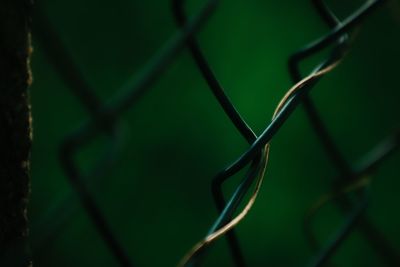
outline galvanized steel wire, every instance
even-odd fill
[[[350,51],[355,29],[376,9],[387,1],[381,0],[368,0],[348,17],[343,20],[337,19],[332,10],[321,0],[312,0],[318,14],[329,28],[329,32],[291,55],[288,61],[288,68],[294,85],[289,89],[277,106],[271,122],[267,123],[263,132],[258,137],[241,115],[224,90],[213,71],[196,38],[196,34],[202,29],[220,1],[214,0],[207,0],[197,14],[188,19],[185,13],[185,0],[172,0],[172,6],[178,29],[158,52],[150,59],[137,76],[132,77],[123,87],[117,90],[118,94],[109,103],[102,103],[96,95],[95,90],[85,80],[44,14],[40,14],[40,7],[36,19],[35,37],[43,47],[48,58],[66,83],[90,114],[90,118],[72,133],[68,135],[60,146],[59,159],[67,177],[100,235],[121,266],[135,266],[121,243],[111,229],[101,209],[87,186],[89,176],[98,179],[116,157],[111,156],[118,154],[119,138],[119,121],[126,111],[139,101],[186,47],[189,49],[197,67],[223,110],[237,130],[250,146],[230,164],[215,176],[211,185],[214,198],[219,214],[203,239],[193,247],[181,261],[180,266],[199,266],[206,254],[207,250],[218,237],[226,236],[235,266],[246,266],[245,256],[241,250],[234,228],[246,215],[255,201],[263,180],[268,160],[271,140],[299,105],[303,105],[312,126],[332,163],[339,170],[338,184],[306,217],[304,226],[305,232],[316,254],[308,266],[322,266],[329,261],[334,253],[355,227],[359,227],[369,242],[387,266],[400,266],[400,260],[397,252],[364,214],[368,200],[367,195],[369,183],[364,181],[388,155],[392,154],[399,146],[399,132],[379,143],[358,165],[353,166],[344,159],[325,126],[309,93],[327,73],[335,69]],[[313,215],[329,201],[334,201],[343,210],[345,220],[331,240],[321,247],[316,240],[311,224]],[[101,133],[107,135],[110,141],[109,149],[87,175],[75,163],[75,155],[92,140]],[[329,49],[330,54],[307,75],[301,76],[300,63],[325,49]],[[225,182],[231,177],[248,166],[247,172],[231,196],[224,196],[222,190]],[[61,203],[53,211],[45,223],[51,222],[51,217],[56,216],[66,203]],[[357,191],[358,200],[355,204],[348,195]],[[39,249],[41,244],[46,243],[46,238],[42,238],[33,249]]]

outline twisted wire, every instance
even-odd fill
[[[322,145],[333,164],[339,172],[340,175],[335,179],[339,185],[345,181],[345,184],[349,183],[355,183],[363,178],[357,171],[353,170],[352,166],[347,162],[335,144],[318,113],[317,109],[309,96],[306,96],[303,101],[304,108],[311,124],[320,140]],[[359,227],[365,237],[370,244],[380,256],[381,260],[389,266],[398,266],[400,263],[400,259],[397,252],[389,243],[374,225],[364,214],[360,214]],[[314,6],[320,16],[331,30],[340,26],[341,22],[333,13],[322,0],[311,0]],[[301,78],[300,69],[300,62],[306,58],[296,57],[295,53],[289,60],[289,71],[294,82]],[[316,251],[319,247],[309,225],[311,221],[308,217],[314,214],[310,213],[306,218],[304,223],[306,236],[310,244]],[[349,211],[352,205],[349,196],[335,199],[338,207],[345,213]],[[349,34],[345,33],[339,40],[339,43],[351,42]],[[353,213],[358,214],[360,209],[355,208]],[[337,191],[337,184],[333,190]],[[353,216],[350,213],[349,217]]]
[[[41,42],[49,59],[69,87],[87,109],[90,116],[78,129],[66,137],[60,147],[60,160],[67,177],[102,238],[121,266],[133,266],[129,255],[111,229],[104,214],[89,190],[87,183],[89,177],[99,178],[102,167],[109,168],[114,157],[106,157],[109,151],[116,151],[119,133],[119,121],[123,114],[140,100],[186,46],[188,47],[198,68],[221,107],[239,132],[249,144],[249,148],[231,164],[215,176],[212,182],[212,191],[219,215],[204,238],[193,247],[180,262],[179,266],[188,266],[199,265],[207,249],[219,238],[226,235],[233,259],[237,266],[245,266],[245,261],[239,245],[238,239],[233,229],[248,213],[253,205],[261,187],[268,162],[271,140],[293,112],[302,103],[313,127],[332,162],[339,171],[341,177],[360,178],[370,172],[398,146],[398,135],[380,146],[377,151],[362,168],[354,169],[346,162],[334,143],[309,95],[310,91],[323,76],[335,68],[343,59],[349,48],[349,32],[357,26],[376,8],[385,2],[384,0],[367,0],[358,10],[340,22],[322,1],[312,0],[321,17],[330,28],[330,32],[293,54],[289,59],[289,68],[294,84],[282,98],[273,113],[272,120],[258,137],[241,116],[217,79],[200,48],[195,36],[213,13],[218,1],[208,0],[196,15],[187,20],[184,10],[185,0],[172,0],[173,10],[179,29],[147,63],[138,76],[131,77],[109,103],[101,103],[88,83],[73,62],[44,15],[37,16],[39,26],[35,34]],[[351,207],[352,211],[331,241],[318,253],[309,266],[320,266],[328,261],[335,251],[351,232],[359,221],[363,223],[366,235],[378,253],[389,256],[389,266],[397,266],[393,250],[363,215],[367,202],[367,190],[363,184],[363,193],[356,205],[347,202],[341,205],[347,210]],[[75,161],[75,156],[81,148],[101,133],[105,133],[111,141],[110,149],[88,174],[84,175]],[[332,50],[327,58],[313,69],[310,74],[302,78],[299,65],[304,60],[331,46]],[[246,174],[226,202],[222,191],[223,185],[228,179],[249,165]],[[383,249],[376,248],[377,244],[383,244]],[[61,208],[55,208],[55,213],[49,216],[54,216]],[[44,41],[50,37],[53,42]]]
[[[269,144],[270,140],[283,124],[290,114],[322,76],[333,69],[344,56],[347,51],[347,44],[341,40],[326,61],[317,66],[311,74],[291,88],[279,104],[274,114],[272,121],[260,136],[254,141],[249,149],[244,153],[233,163],[219,174],[216,178],[224,181],[242,169],[255,156],[259,148],[265,145],[265,158],[268,158]],[[258,192],[259,186],[262,181],[262,175],[258,180],[256,189],[242,212],[236,218],[229,220],[229,218],[238,205],[242,197],[248,189],[251,183],[247,183],[247,187],[243,189],[241,194],[236,194],[236,192],[228,203],[236,203],[236,205],[227,205],[220,215],[207,235],[203,240],[196,244],[180,263],[181,266],[190,266],[197,259],[199,254],[216,239],[230,230],[243,219],[254,202]],[[344,33],[361,22],[364,17],[383,1],[369,1],[348,18],[341,24],[336,26],[331,32],[293,55],[290,60],[290,66],[296,66],[297,62],[319,51],[334,42]],[[225,222],[225,227],[222,226]]]
[[[227,210],[229,209],[230,205],[234,199],[230,201],[221,214],[207,236],[203,240],[196,244],[182,260],[178,266],[186,266],[196,259],[194,258],[198,255],[210,245],[214,241],[232,229],[245,217],[252,207],[256,199],[262,184],[268,161],[270,146],[268,142],[263,149],[263,157],[262,166],[257,177],[255,188],[251,195],[251,196],[244,208],[238,215],[223,225],[222,223],[224,214],[227,214]],[[319,78],[336,67],[340,60],[331,63],[325,67],[302,80],[292,87],[283,97],[278,104],[271,119],[274,120],[286,105],[288,101],[292,98],[307,84]]]

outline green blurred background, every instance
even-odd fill
[[[202,238],[217,216],[210,190],[210,183],[214,175],[243,152],[248,146],[219,107],[186,49],[138,104],[130,109],[123,119],[121,150],[115,165],[105,177],[91,184],[90,188],[116,234],[137,266],[174,266],[193,244]],[[232,1],[221,1],[214,14],[197,37],[213,69],[237,108],[258,134],[265,128],[277,103],[291,84],[287,69],[287,59],[290,54],[327,31],[309,1]],[[313,254],[302,232],[302,221],[306,212],[319,196],[330,190],[331,182],[337,173],[324,152],[300,106],[271,142],[271,154],[264,184],[254,207],[237,229],[248,266],[304,266]],[[372,14],[360,30],[351,52],[341,66],[323,79],[311,93],[322,117],[347,160],[354,162],[382,139],[400,127],[398,120],[400,94],[398,85],[400,50],[400,29],[399,2],[392,2]],[[50,1],[41,0],[43,9],[85,77],[104,101],[109,100],[126,80],[139,71],[146,62],[165,42],[176,29],[169,1],[150,0],[144,1],[115,0],[111,2],[90,0]],[[44,51],[33,35],[34,49],[32,64],[34,82],[31,91],[34,133],[32,160],[32,195],[29,212],[33,237],[44,235],[52,228],[51,224],[36,226],[55,204],[63,200],[72,190],[61,168],[57,155],[59,146],[64,137],[88,118],[88,114],[44,55]],[[74,213],[34,257],[34,266],[118,266],[74,194],[68,200]],[[396,248],[400,247],[398,203],[400,199],[398,173],[400,153],[396,153],[380,167],[374,176],[368,214]],[[382,266],[381,262],[358,231],[354,231],[335,256],[334,261],[339,266]],[[330,204],[316,217],[315,228],[320,241],[326,241],[343,219],[336,207]],[[208,253],[205,266],[232,266],[225,240],[221,239]],[[109,140],[103,138],[96,141],[79,156],[79,165],[87,171]],[[363,1],[335,1],[327,1],[342,19]],[[187,10],[193,15],[204,1],[189,0]],[[242,178],[238,174],[226,185],[227,195]],[[304,69],[318,61],[311,59]],[[53,223],[58,224],[62,217],[55,217]]]

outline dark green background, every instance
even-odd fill
[[[193,244],[202,238],[217,216],[210,191],[210,183],[214,175],[243,152],[247,145],[220,108],[198,71],[186,49],[138,104],[123,117],[122,148],[115,165],[103,179],[92,184],[90,188],[116,234],[137,266],[174,266]],[[258,134],[269,122],[276,104],[291,85],[287,69],[287,59],[290,54],[327,31],[309,1],[268,1],[262,0],[240,1],[221,1],[215,13],[197,37],[209,61],[234,104]],[[238,227],[238,234],[249,266],[304,266],[313,254],[302,233],[302,221],[307,210],[319,196],[330,190],[331,181],[337,173],[326,156],[301,107],[294,113],[272,141],[270,160],[260,195],[248,216]],[[399,99],[400,19],[399,2],[392,2],[371,15],[360,30],[351,52],[340,67],[324,78],[311,93],[323,118],[347,160],[354,162],[380,140],[398,128]],[[43,9],[85,77],[104,101],[109,100],[130,76],[135,75],[176,29],[168,0],[126,1],[71,0],[67,1],[42,1]],[[88,114],[45,57],[42,47],[36,43],[34,35],[34,52],[32,63],[34,82],[31,89],[34,135],[32,158],[32,196],[29,215],[33,237],[44,236],[53,225],[35,226],[54,204],[62,200],[72,190],[60,166],[57,155],[59,144],[67,134],[88,118]],[[74,195],[69,201],[76,211],[35,256],[35,266],[118,266]],[[374,177],[368,214],[395,246],[400,247],[398,203],[400,182],[398,176],[400,152],[383,164]],[[381,266],[380,260],[356,230],[333,257],[338,266]],[[331,204],[318,215],[315,228],[321,241],[326,241],[343,219],[335,207]],[[232,266],[225,241],[221,239],[210,251],[206,259],[207,266]],[[79,163],[86,171],[108,142],[107,138],[100,138],[80,154]],[[342,18],[348,14],[363,1],[328,1]],[[188,4],[189,13],[194,14],[204,1],[190,0]],[[242,176],[236,176],[226,187],[228,195]],[[305,71],[321,57],[317,57],[304,64]],[[61,221],[58,215],[53,223]]]

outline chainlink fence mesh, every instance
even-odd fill
[[[165,195],[157,195],[149,186],[141,188],[144,192],[140,200],[134,197],[116,206],[100,199],[95,186],[105,180],[126,187],[142,186],[134,180],[148,179],[156,184],[171,177],[151,177],[151,170],[146,178],[131,175],[130,180],[123,182],[113,179],[113,170],[122,167],[118,162],[123,151],[126,135],[135,138],[136,132],[147,130],[142,128],[126,131],[125,114],[139,105],[148,105],[150,100],[144,100],[157,83],[182,55],[188,51],[193,61],[187,64],[190,68],[197,69],[204,80],[204,87],[208,87],[221,109],[217,112],[224,113],[233,125],[228,131],[236,131],[248,145],[237,157],[224,159],[228,164],[208,180],[212,194],[194,196],[203,200],[212,197],[219,212],[209,220],[206,235],[198,240],[192,239],[193,235],[201,238],[201,232],[184,226],[186,220],[169,217],[166,211],[164,221],[135,230],[152,232],[151,228],[162,228],[166,222],[183,226],[179,235],[185,236],[188,231],[192,245],[180,256],[175,251],[180,266],[198,266],[204,264],[223,266],[286,266],[287,257],[295,257],[291,252],[275,252],[282,257],[280,265],[270,261],[267,254],[263,263],[251,261],[252,250],[262,254],[262,242],[255,237],[253,247],[243,247],[241,243],[241,230],[235,228],[249,213],[255,219],[263,210],[250,211],[265,177],[264,187],[270,183],[268,159],[273,158],[280,145],[273,145],[269,156],[269,144],[298,108],[303,108],[314,135],[334,169],[327,169],[327,176],[333,173],[336,178],[320,177],[325,193],[316,200],[304,215],[303,232],[313,254],[307,263],[296,264],[311,266],[330,266],[343,264],[334,260],[335,254],[354,231],[359,232],[382,266],[400,266],[400,258],[398,250],[390,239],[366,212],[370,187],[376,169],[399,147],[399,132],[395,131],[375,144],[371,143],[368,151],[353,164],[337,146],[327,124],[319,113],[311,93],[318,90],[328,74],[340,70],[345,59],[357,50],[357,39],[364,21],[376,20],[374,14],[379,13],[388,1],[375,0],[353,3],[353,10],[345,16],[337,15],[331,3],[315,0],[303,4],[313,6],[315,18],[306,18],[325,26],[325,33],[290,55],[287,64],[292,83],[281,97],[265,101],[276,105],[275,113],[268,114],[270,109],[254,105],[250,108],[263,115],[264,124],[261,131],[253,129],[229,95],[229,87],[225,90],[207,57],[208,50],[203,50],[199,36],[210,25],[210,21],[221,6],[231,4],[224,1],[210,0],[199,3],[194,12],[187,13],[189,3],[183,0],[172,0],[172,13],[177,29],[154,54],[146,60],[144,66],[136,69],[136,73],[104,100],[90,84],[76,63],[79,59],[71,53],[42,6],[38,3],[35,10],[33,36],[43,54],[70,91],[78,100],[88,115],[78,127],[64,138],[59,146],[58,161],[72,191],[64,192],[58,201],[51,202],[46,211],[32,224],[31,239],[32,255],[46,255],[46,251],[59,234],[68,230],[68,222],[76,215],[78,207],[82,206],[88,216],[83,219],[90,223],[104,246],[103,252],[113,256],[113,261],[120,266],[151,266],[154,259],[136,260],[135,255],[141,254],[143,238],[127,250],[125,234],[116,230],[110,210],[116,210],[128,221],[140,217],[151,216],[151,210],[142,215],[130,202],[143,202],[143,208],[149,200],[157,202],[167,201]],[[149,162],[149,168],[164,168],[162,159],[171,157],[177,161],[171,168],[180,169],[190,182],[180,185],[173,183],[177,191],[184,191],[186,186],[196,186],[195,172],[182,167],[175,153],[182,153],[179,139],[168,148],[159,143],[160,151],[147,151],[145,156]],[[318,235],[318,217],[324,214],[324,208],[333,204],[339,209],[341,220],[335,220],[335,228],[323,240]],[[180,118],[162,117],[163,122],[150,124],[150,131],[169,136],[169,127],[191,127],[177,122]],[[128,157],[136,158],[147,149],[145,142],[137,151],[130,151]],[[73,248],[80,251],[91,250],[75,239]],[[239,67],[246,73],[258,71],[251,64]],[[202,107],[201,103],[189,104],[182,113],[190,113],[192,108]],[[242,27],[278,27],[255,22]],[[300,160],[316,159],[306,151],[302,151]],[[93,143],[100,144],[95,153],[85,154]],[[165,99],[170,105],[182,100],[171,94],[171,99]],[[153,258],[159,257],[159,251],[164,249],[154,244]],[[251,94],[251,84],[241,90],[241,94]],[[288,28],[287,32],[294,31],[301,35],[302,28]],[[213,263],[207,262],[210,254],[219,260]],[[268,224],[256,232],[270,231]],[[174,248],[176,240],[171,239],[166,243]],[[250,42],[257,42],[261,37],[255,34]],[[271,34],[268,42],[280,42]],[[307,188],[308,181],[296,184]],[[300,225],[292,225],[297,231],[302,232]],[[227,243],[217,241],[220,237],[226,239]],[[341,103],[336,104],[337,109],[342,109]],[[158,6],[153,6],[154,12],[158,12]],[[179,88],[184,92],[192,88]],[[379,125],[377,120],[370,124]],[[239,21],[242,14],[236,14]],[[114,191],[113,198],[119,197]],[[218,44],[218,36],[213,36]],[[228,77],[233,80],[241,77]],[[187,207],[195,210],[200,207]],[[275,51],[265,50],[271,54]],[[269,76],[266,70],[265,79]]]

